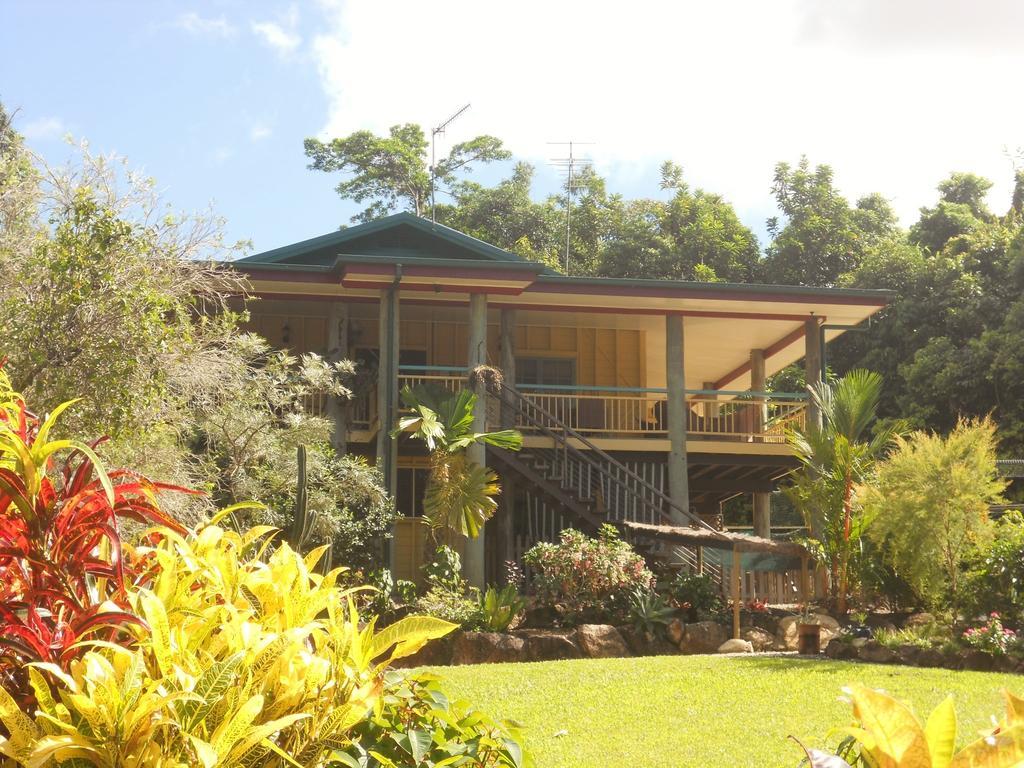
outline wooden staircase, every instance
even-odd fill
[[[585,529],[594,532],[603,524],[610,523],[621,529],[624,518],[606,504],[608,498],[628,499],[632,508],[643,516],[643,521],[659,525],[675,525],[680,517],[694,527],[715,530],[696,515],[675,505],[666,494],[540,405],[507,384],[491,382],[489,389],[489,413],[500,413],[501,424],[518,424],[531,427],[531,435],[546,438],[544,447],[526,446],[518,453],[491,447],[487,452],[500,470],[512,473],[546,501],[567,514]],[[695,550],[684,547],[667,548],[662,544],[633,534],[633,546],[650,561],[660,561],[692,571],[701,570],[720,586],[722,577],[721,568],[717,563],[704,563]]]

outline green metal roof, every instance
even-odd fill
[[[748,293],[752,295],[769,293],[782,296],[840,297],[886,302],[896,294],[892,290],[833,288],[765,284],[702,282],[664,279],[634,279],[569,276],[453,229],[407,212],[403,212],[230,262],[243,269],[267,268],[277,270],[320,272],[333,271],[341,263],[412,264],[453,268],[493,268],[497,270],[524,269],[535,272],[537,284],[606,288],[613,287],[638,290],[665,289],[683,290],[711,294]]]
[[[525,265],[536,265],[536,263],[473,237],[407,212],[403,212],[369,222],[253,255],[235,262],[241,264],[315,264],[326,266],[334,265],[340,257],[358,256],[383,262],[404,262],[436,259],[455,260],[468,260]]]

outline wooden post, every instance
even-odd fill
[[[487,295],[482,293],[471,293],[469,305],[469,333],[467,362],[469,370],[487,362]],[[467,540],[464,563],[465,576],[470,585],[483,589],[486,585],[485,560],[485,531],[483,527],[476,538]],[[473,415],[473,432],[486,432],[486,410],[487,400],[485,386],[481,383],[476,389],[477,400]],[[482,444],[473,444],[466,449],[466,456],[469,461],[480,466],[486,466],[486,447]]]
[[[670,498],[675,508],[670,510],[670,517],[674,524],[682,526],[689,522],[688,517],[676,510],[689,511],[689,501],[687,455],[687,409],[685,385],[684,354],[684,332],[683,317],[679,315],[666,315],[667,427],[670,449],[667,461]]]
[[[348,305],[340,302],[331,302],[328,308],[327,331],[327,360],[333,363],[346,359],[348,355]],[[333,395],[328,398],[327,413],[332,425],[331,443],[338,455],[343,455],[347,452],[348,418],[349,411],[346,401]]]
[[[809,388],[818,386],[822,380],[822,339],[820,326],[817,317],[811,316],[805,323],[805,375],[806,383]],[[807,410],[808,423],[821,427],[821,413],[813,401],[809,399]]]
[[[378,428],[376,444],[376,461],[382,475],[385,487],[393,500],[397,494],[397,439],[392,438],[390,433],[395,426],[398,410],[399,309],[398,284],[381,291],[379,305],[379,349],[377,393]],[[394,572],[396,565],[393,538],[388,544],[388,560],[390,569]]]
[[[740,639],[740,621],[741,599],[742,557],[740,551],[734,547],[733,551],[732,566],[732,588],[733,610],[733,638]]]
[[[503,575],[502,564],[515,558],[514,547],[515,507],[516,488],[514,479],[509,472],[500,477],[502,491],[494,526],[494,566],[491,570],[491,579],[498,584]],[[514,387],[516,378],[515,353],[516,309],[501,309],[500,314],[500,328],[499,337],[501,368],[504,381]],[[502,404],[500,408],[500,428],[515,428],[515,416],[511,407]]]
[[[750,391],[758,393],[755,397],[762,398],[755,401],[753,415],[753,432],[757,441],[763,433],[767,422],[767,402],[763,397],[766,387],[766,375],[764,350],[754,348],[750,353],[751,375]],[[768,539],[771,539],[771,494],[764,492],[757,492],[752,494],[753,511],[753,535]]]
[[[809,556],[805,553],[801,555],[801,570],[800,593],[801,600],[805,605],[809,603],[809,579],[810,577],[808,567]]]

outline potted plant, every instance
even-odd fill
[[[871,639],[873,635],[871,628],[867,624],[867,612],[860,611],[851,613],[851,622],[846,628],[846,633],[851,637],[857,639]]]
[[[802,655],[818,655],[821,650],[821,626],[812,605],[808,604],[801,607],[801,611],[798,623],[798,652]]]

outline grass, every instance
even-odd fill
[[[495,716],[514,719],[525,726],[525,740],[539,768],[595,768],[602,766],[667,768],[672,766],[768,768],[797,766],[802,756],[797,746],[785,737],[795,735],[808,745],[823,747],[837,740],[829,731],[850,721],[850,706],[838,700],[843,686],[856,681],[884,690],[911,704],[922,720],[947,694],[953,693],[960,722],[959,741],[966,744],[1002,710],[1001,689],[1024,693],[1024,681],[1019,676],[773,657],[666,656],[629,659],[588,660],[454,667],[431,670],[443,676],[450,695],[467,700]]]

